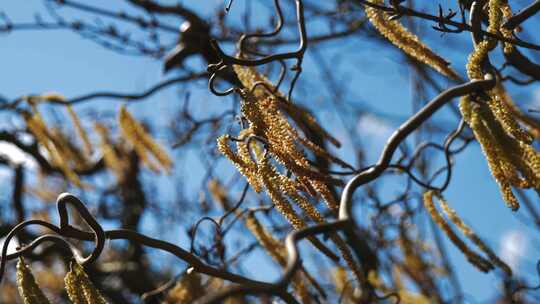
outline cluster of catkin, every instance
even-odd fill
[[[264,250],[268,253],[273,260],[283,268],[287,268],[287,259],[285,247],[282,243],[272,236],[270,232],[261,224],[252,212],[249,211],[245,219],[246,226],[255,237]],[[312,298],[304,281],[307,280],[316,286],[318,285],[308,272],[302,266],[301,271],[296,274],[293,279],[293,287],[301,302],[307,304],[313,303]]]
[[[449,67],[449,63],[434,52],[419,39],[416,35],[412,33],[397,20],[391,20],[389,13],[373,7],[365,5],[365,13],[371,23],[383,36],[409,56],[420,62],[429,66],[438,72],[446,76],[455,80],[459,80],[459,76],[453,69]],[[384,0],[374,0],[370,3],[377,5],[384,5]]]
[[[196,272],[192,269],[188,269],[177,282],[174,287],[169,290],[162,301],[159,303],[164,304],[188,304],[195,303],[203,297],[213,291],[223,289],[225,286],[225,281],[219,278],[213,277],[207,277]],[[221,302],[224,304],[243,304],[250,303],[242,296],[229,297]]]
[[[345,165],[321,147],[302,137],[289,121],[288,116],[292,121],[301,120],[310,125],[310,129],[318,131],[320,136],[332,142],[337,143],[310,115],[275,91],[274,86],[254,68],[235,66],[234,69],[245,88],[242,92],[241,112],[244,118],[249,122],[249,126],[241,132],[239,138],[234,140],[236,144],[236,152],[228,145],[232,138],[228,134],[218,138],[218,148],[238,169],[246,178],[250,185],[258,193],[264,189],[277,208],[296,230],[307,226],[306,220],[293,207],[294,203],[312,220],[317,223],[325,222],[324,217],[310,200],[321,197],[333,213],[338,211],[338,203],[330,190],[330,185],[340,182],[312,166],[305,155],[306,150],[337,164]],[[329,236],[335,243],[344,259],[357,278],[361,278],[360,270],[354,261],[346,244],[336,233]],[[327,247],[315,237],[308,238],[316,248],[329,257],[337,258]],[[279,172],[278,167],[284,167],[290,174],[286,175]]]
[[[26,98],[32,111],[23,111],[23,116],[28,129],[46,150],[52,165],[60,170],[70,182],[79,187],[83,186],[77,171],[86,169],[92,164],[90,160],[94,150],[89,136],[77,115],[68,102],[59,94],[54,93]],[[156,172],[160,172],[160,167],[170,172],[172,165],[172,161],[165,150],[159,145],[136,119],[128,112],[126,108],[122,106],[119,116],[119,123],[123,136],[131,145],[141,160],[151,169]],[[106,166],[120,179],[125,171],[125,152],[110,139],[109,130],[103,124],[95,123],[95,130],[100,139],[100,149]],[[68,115],[81,142],[80,144],[73,140],[59,128],[52,128],[48,127],[38,108],[39,103],[46,103],[49,102],[58,102],[65,103]],[[149,155],[153,155],[157,163],[150,159]]]
[[[56,94],[46,94],[41,96],[28,97],[27,100],[31,107],[31,111],[25,111],[22,113],[28,129],[35,137],[38,142],[44,147],[48,154],[52,165],[58,168],[66,177],[70,182],[79,187],[83,186],[75,170],[83,169],[88,166],[92,148],[87,134],[82,126],[78,117],[71,106],[67,105],[68,114],[83,144],[82,152],[59,128],[50,128],[46,125],[45,121],[38,108],[39,102],[56,101],[64,101],[63,96]]]
[[[287,268],[287,258],[286,249],[282,242],[273,236],[271,232],[259,221],[255,215],[255,210],[249,210],[245,212],[236,209],[237,216],[244,218],[245,226],[256,239],[261,247],[280,267]],[[293,278],[292,282],[295,291],[302,303],[313,303],[309,289],[305,283],[306,279],[311,285],[315,289],[322,295],[326,293],[320,285],[306,269],[301,265],[298,273]],[[219,205],[225,210],[230,210],[229,199],[223,186],[216,180],[211,180],[208,184],[208,189],[214,200]]]
[[[511,268],[499,258],[487,244],[479,238],[469,226],[465,224],[463,220],[458,215],[448,204],[441,194],[435,191],[429,191],[424,194],[424,205],[433,220],[441,229],[458,249],[467,257],[468,261],[482,271],[487,272],[491,270],[496,266],[503,270],[507,275],[511,276],[512,272]],[[474,251],[460,238],[440,212],[436,208],[434,201],[435,196],[440,203],[441,209],[448,218],[458,229],[466,237],[481,251],[487,256],[484,257]]]
[[[482,148],[492,173],[500,188],[503,197],[508,206],[513,210],[519,209],[519,203],[512,191],[512,187],[523,188],[532,188],[540,193],[540,153],[532,147],[533,134],[540,132],[539,126],[519,111],[505,90],[504,86],[499,81],[494,88],[482,94],[469,95],[462,98],[460,108],[465,121],[469,124]],[[477,44],[469,59],[467,66],[467,74],[470,79],[483,79],[484,75],[482,67],[488,58],[488,53],[497,46],[497,41],[490,39],[485,39]],[[508,34],[501,26],[503,18],[511,16],[511,11],[505,1],[499,0],[489,0],[488,5],[489,25],[487,30],[492,33]],[[531,132],[527,131],[520,126],[520,122],[525,124]],[[504,44],[504,48],[512,47]]]
[[[101,294],[95,287],[86,274],[82,266],[75,262],[72,262],[70,271],[66,275],[64,280],[67,294],[73,304],[106,304],[107,302]],[[49,304],[50,302],[38,285],[29,267],[22,258],[20,258],[17,265],[17,273],[16,273],[19,292],[24,304]]]
[[[172,165],[172,161],[166,152],[152,137],[145,129],[127,110],[125,106],[123,106],[120,111],[119,116],[119,123],[123,136],[132,144],[135,151],[143,162],[151,169],[156,172],[160,171],[160,166],[168,172],[170,172]],[[148,154],[150,153],[159,164],[152,161]]]

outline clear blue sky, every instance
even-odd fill
[[[0,80],[0,94],[9,99],[28,94],[55,91],[69,97],[96,91],[139,92],[166,78],[162,73],[162,61],[152,59],[120,55],[105,49],[68,31],[53,31],[27,31],[0,35],[0,66],[3,74]],[[347,99],[396,119],[377,121],[381,124],[375,129],[369,130],[364,128],[360,116],[358,135],[369,148],[369,161],[375,160],[389,131],[396,127],[401,119],[411,114],[411,90],[407,72],[399,66],[398,53],[393,51],[381,51],[379,46],[357,39],[344,44],[325,45],[324,51],[338,57],[341,63],[335,67],[339,79],[348,85],[349,90]],[[478,146],[474,144],[456,158],[453,181],[446,194],[447,199],[457,211],[498,252],[502,251],[501,244],[510,238],[523,252],[523,257],[519,259],[517,274],[530,276],[535,283],[534,270],[535,261],[540,257],[538,234],[532,234],[529,225],[523,223],[504,204],[489,171]],[[450,252],[465,291],[479,301],[487,300],[497,287],[493,285],[493,274],[482,274],[464,260],[463,255],[447,243]],[[180,88],[176,87],[161,92],[141,103],[129,107],[140,118],[160,116],[171,117],[173,108],[178,105]],[[14,21],[30,21],[35,12],[45,12],[40,0],[4,0],[0,6]],[[453,49],[452,45],[468,40],[468,35],[450,35],[430,41],[454,62],[455,66],[462,72],[466,58],[461,49]],[[191,87],[192,99],[197,101],[202,108],[220,108],[230,104],[230,100],[209,95],[205,88],[205,82],[201,82],[198,87]],[[329,106],[328,99],[332,98],[324,88],[313,88],[308,91],[298,92],[297,99],[306,98],[314,111],[321,105]],[[182,164],[177,164],[177,169],[190,165],[189,176],[185,176],[189,186],[195,188],[201,175],[191,161],[196,158],[184,157]],[[81,112],[109,108],[116,111],[120,105],[119,101],[103,100],[90,107],[82,104],[75,109]],[[314,69],[312,57],[308,53],[303,77],[308,85],[317,81],[318,71]],[[337,137],[344,138],[344,131],[331,111],[318,111],[317,115],[333,122],[332,128]],[[520,93],[520,105],[538,102],[540,87],[537,85],[532,92]],[[275,275],[275,271],[256,271],[257,263],[251,260],[251,272],[254,277],[268,279],[268,273]],[[187,238],[176,230],[165,238],[185,244]],[[117,1],[91,1],[92,5],[103,5],[113,10],[117,8]],[[201,3],[210,3],[210,7],[221,1],[183,1],[187,4],[198,3],[199,9],[205,9]],[[451,121],[449,114],[444,111],[433,118],[437,121]],[[344,148],[340,154],[352,161],[353,151]],[[147,219],[148,232],[152,234],[155,221]],[[390,187],[396,184],[389,183],[389,193],[398,192]],[[307,30],[318,31],[316,26]],[[538,197],[530,195],[537,203]],[[163,119],[163,128],[168,120]],[[11,182],[7,178],[3,183]],[[239,8],[243,1],[238,1]]]

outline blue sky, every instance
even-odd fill
[[[0,34],[0,66],[4,75],[0,81],[0,94],[9,99],[28,94],[55,91],[69,97],[96,91],[140,92],[163,79],[171,78],[162,74],[162,62],[154,59],[120,55],[105,49],[68,31],[58,30],[54,31],[31,31]],[[370,146],[368,160],[375,161],[389,132],[404,118],[411,114],[411,92],[409,75],[399,65],[399,52],[382,50],[379,45],[357,39],[343,44],[325,45],[324,49],[339,59],[337,68],[342,74],[341,81],[347,84],[349,91],[346,99],[389,117],[398,117],[392,120],[363,116],[358,118],[357,136],[361,137],[364,144]],[[505,252],[507,260],[516,257],[509,253],[510,247],[519,251],[517,274],[526,276],[536,282],[534,266],[540,254],[538,234],[505,207],[478,146],[474,144],[456,158],[453,181],[445,196],[458,213],[498,252]],[[483,274],[467,263],[463,255],[447,242],[447,246],[465,291],[479,301],[487,301],[494,291],[493,274]],[[184,88],[177,87],[162,91],[143,102],[130,106],[130,110],[139,118],[171,117]],[[1,7],[14,21],[30,21],[35,11],[44,11],[40,0],[3,0]],[[461,49],[455,49],[451,46],[469,38],[467,34],[432,38],[429,42],[444,53],[462,73],[466,57]],[[213,109],[229,105],[230,100],[212,96],[207,93],[203,81],[191,90],[193,99],[197,101],[201,109]],[[177,176],[189,171],[189,176],[183,176],[190,187],[196,187],[202,174],[190,157],[184,157],[182,163],[177,165]],[[328,99],[333,97],[323,88],[315,88],[305,92],[298,92],[297,98],[306,98],[314,110],[320,105],[328,106]],[[78,112],[87,113],[97,108],[117,110],[122,103],[103,99],[94,105],[83,105],[75,107]],[[537,84],[530,92],[519,92],[519,105],[540,104],[540,88]],[[305,72],[302,77],[307,84],[315,82],[319,76],[309,52],[304,64]],[[331,128],[338,138],[345,139],[343,130],[332,111],[318,111],[317,116],[334,122]],[[249,261],[252,276],[261,279],[267,279],[277,274],[274,270],[254,271],[259,261]],[[221,1],[183,1],[188,4],[195,3],[198,10],[204,10]],[[177,231],[173,231],[165,238],[184,244],[187,239]],[[92,5],[103,5],[112,10],[116,9],[118,4],[110,1],[92,1]],[[345,142],[341,155],[352,161],[353,153]],[[434,121],[451,121],[448,113],[443,111],[434,117]],[[150,234],[157,223],[149,219],[145,228]],[[6,121],[0,123],[3,128],[11,119],[5,116]],[[537,196],[531,195],[534,202],[538,202]],[[171,24],[179,25],[178,21],[170,20]],[[243,2],[234,3],[240,8]],[[163,118],[163,128],[168,120]],[[314,25],[313,31],[321,30]],[[366,123],[365,119],[375,119]]]

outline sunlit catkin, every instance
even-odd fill
[[[257,219],[252,212],[248,212],[245,219],[246,226],[269,255],[284,269],[287,265],[287,259],[285,247],[267,231],[261,223]],[[293,278],[293,285],[296,292],[302,301],[302,303],[312,303],[310,295],[306,285],[304,283],[304,279],[302,276],[303,272],[298,272]]]
[[[100,139],[100,147],[102,155],[105,165],[119,180],[123,180],[125,171],[124,168],[124,163],[119,156],[109,137],[109,131],[105,125],[96,122],[94,125],[94,128],[98,135]]]
[[[512,210],[518,210],[519,204],[512,191],[512,186],[521,188],[536,187],[537,183],[533,167],[526,159],[524,146],[529,145],[532,141],[531,135],[521,128],[517,120],[519,116],[515,115],[516,109],[502,85],[498,83],[493,89],[486,91],[485,97],[475,96],[482,103],[487,103],[488,107],[481,105],[473,106],[471,95],[461,99],[461,111],[463,116],[473,131],[485,155],[490,169],[500,189],[503,199]],[[469,57],[467,68],[467,73],[470,79],[483,79],[483,65],[489,53],[497,44],[495,39],[486,38],[475,46],[475,50]],[[500,33],[503,14],[508,17],[511,12],[502,0],[488,0],[488,15],[489,23],[487,31],[494,34]]]
[[[306,227],[306,223],[298,213],[294,209],[287,199],[280,190],[280,180],[277,172],[275,168],[271,166],[269,157],[267,156],[260,161],[258,168],[258,174],[267,191],[267,194],[275,205],[277,210],[284,216],[295,229],[301,229]],[[337,256],[315,237],[308,237],[308,240],[325,255],[334,260],[340,259]]]
[[[516,118],[512,113],[512,111],[509,106],[512,102],[503,85],[499,82],[492,90],[490,93],[491,97],[492,97],[488,104],[497,120],[501,123],[505,131],[516,139],[525,143],[530,144],[532,143],[532,136],[520,126]],[[505,101],[504,99],[510,99]]]
[[[24,304],[49,304],[49,301],[37,284],[33,275],[28,265],[26,265],[23,259],[20,257],[16,267],[17,269],[16,278],[20,297],[21,297]]]
[[[69,163],[70,160],[68,156],[62,153],[62,146],[54,136],[52,132],[46,125],[35,104],[33,107],[34,113],[23,112],[23,117],[30,132],[34,135],[36,139],[45,149],[49,155],[51,164],[59,169],[66,177],[70,182],[79,187],[83,186],[81,181],[76,173],[70,168]]]
[[[504,200],[508,206],[513,210],[519,209],[519,203],[513,194],[511,189],[510,182],[504,170],[509,167],[504,164],[507,162],[500,153],[500,148],[497,147],[496,139],[492,135],[489,130],[484,124],[480,118],[480,114],[475,112],[471,117],[470,125],[483,151],[493,176],[500,188]]]
[[[365,5],[365,12],[370,21],[377,30],[394,45],[413,58],[429,66],[440,73],[448,77],[456,80],[460,78],[454,70],[449,67],[449,63],[439,56],[423,43],[421,42],[419,38],[408,30],[397,20],[390,20],[390,15],[382,10]],[[378,5],[384,5],[384,0],[376,0],[371,2]]]
[[[242,157],[232,151],[230,147],[228,142],[230,138],[228,135],[222,135],[217,140],[217,147],[220,152],[228,159],[233,163],[240,173],[246,177],[246,179],[252,188],[257,192],[262,192],[262,185],[260,180],[258,176],[257,168],[250,163],[246,163]],[[249,159],[246,161],[253,161],[247,156]]]
[[[424,194],[423,198],[424,200],[424,205],[433,220],[441,229],[447,236],[450,240],[467,258],[470,263],[475,266],[480,270],[484,272],[488,272],[494,268],[491,262],[480,256],[471,250],[457,235],[450,226],[444,219],[437,210],[433,201],[434,191],[429,191]]]
[[[123,106],[120,111],[119,118],[120,127],[123,134],[130,142],[141,159],[153,170],[158,171],[157,167],[148,157],[146,152],[150,152],[165,170],[170,171],[172,167],[172,161],[165,150],[158,144],[155,141],[139,122],[128,112],[125,106]]]
[[[73,109],[71,105],[68,105],[67,108],[68,113],[73,124],[79,136],[82,141],[84,146],[84,150],[86,155],[89,156],[92,154],[92,146],[88,137],[87,133],[82,125],[80,120],[79,118]]]
[[[508,2],[509,1],[503,1],[501,5],[501,12],[504,18],[504,19],[508,20],[513,15],[512,10]],[[512,30],[510,30],[504,27],[500,27],[500,31],[503,37],[508,38],[513,38],[513,35]],[[514,47],[512,43],[503,42],[503,49],[504,53],[511,53]]]
[[[82,266],[75,262],[72,262],[70,266],[70,271],[66,275],[64,281],[65,281],[66,289],[69,298],[73,304],[106,304],[107,302],[101,294],[95,287],[86,274]]]

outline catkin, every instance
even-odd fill
[[[486,254],[493,264],[501,268],[507,275],[511,276],[512,272],[511,268],[497,256],[489,246],[466,224],[464,222],[455,211],[449,206],[447,202],[440,193],[435,193],[439,201],[442,210],[460,231],[468,238],[482,251]]]
[[[508,168],[507,162],[500,153],[500,147],[498,147],[496,140],[491,134],[489,130],[482,121],[478,113],[473,113],[471,118],[470,125],[477,139],[478,140],[486,158],[489,167],[495,180],[499,186],[505,202],[512,210],[517,210],[519,207],[519,203],[513,194],[510,187],[510,183],[505,173],[505,169]]]
[[[228,136],[223,136],[218,139],[218,148],[238,169],[247,179],[249,184],[253,186],[256,191],[261,191],[263,184],[268,195],[277,208],[296,230],[305,227],[306,223],[290,204],[289,200],[294,202],[313,220],[318,223],[326,222],[324,218],[314,205],[298,191],[302,186],[314,197],[320,196],[333,211],[337,211],[338,204],[330,189],[328,184],[336,184],[341,182],[326,174],[316,171],[305,156],[304,148],[341,166],[348,166],[346,163],[333,156],[321,147],[302,137],[289,121],[285,113],[297,124],[303,124],[310,129],[338,147],[340,143],[327,133],[323,128],[319,126],[311,115],[289,101],[277,91],[267,78],[259,73],[252,67],[234,66],[234,69],[243,85],[247,88],[242,93],[241,112],[249,123],[249,128],[242,131],[240,135],[240,141],[236,145],[238,153],[233,152],[227,143]],[[346,244],[337,234],[329,236],[337,246],[342,256],[359,281],[362,275],[351,254]],[[257,145],[251,147],[243,140],[245,136],[258,136],[265,144],[266,153],[256,152]],[[280,174],[270,161],[270,156],[297,177],[295,181],[288,177]],[[308,239],[326,255],[337,257],[330,251],[314,236]],[[256,156],[254,161],[251,151],[255,151]]]
[[[128,112],[125,106],[123,106],[120,111],[119,117],[119,121],[122,133],[130,142],[141,159],[144,162],[153,170],[157,172],[159,171],[158,166],[152,161],[148,157],[146,152],[150,152],[159,163],[166,171],[170,171],[172,167],[172,161],[165,150],[158,144],[155,141],[139,122]]]
[[[507,205],[514,211],[519,208],[519,203],[512,191],[512,187],[525,188],[533,187],[536,191],[540,192],[540,184],[537,164],[534,159],[534,155],[539,153],[532,148],[533,135],[540,136],[534,133],[539,127],[534,122],[530,125],[531,119],[519,111],[513,102],[501,83],[497,83],[493,89],[486,91],[484,96],[467,96],[461,99],[461,111],[464,118],[471,128],[483,151],[493,176],[499,187],[503,198]],[[497,44],[496,40],[488,38],[477,44],[467,63],[467,73],[470,79],[483,79],[482,65],[490,52]],[[509,18],[512,14],[507,2],[500,0],[489,0],[488,5],[489,26],[486,31],[496,34],[501,33],[505,36],[512,34],[502,27],[502,17]],[[480,105],[472,106],[472,98],[479,98]],[[522,128],[518,120],[525,123],[531,132],[528,132]],[[504,43],[505,53],[509,46]],[[486,108],[483,103],[487,104]]]
[[[519,125],[515,116],[513,115],[509,105],[512,101],[510,100],[504,101],[504,99],[509,97],[501,83],[499,83],[491,90],[491,99],[488,104],[492,110],[495,117],[501,124],[506,132],[517,140],[521,141],[527,144],[531,144],[533,140],[532,136]]]
[[[241,174],[245,176],[248,182],[253,189],[257,192],[262,192],[262,185],[259,179],[256,167],[249,165],[245,162],[243,158],[233,152],[228,144],[229,136],[224,134],[217,139],[217,147],[220,152],[228,159],[232,162]]]
[[[77,132],[84,145],[84,150],[87,156],[91,155],[93,149],[86,131],[85,130],[82,125],[80,120],[73,109],[72,106],[68,105],[67,108],[68,113],[73,124],[74,125]]]
[[[66,289],[69,298],[73,304],[106,304],[107,302],[101,294],[95,287],[86,274],[82,266],[75,262],[72,262],[70,266],[71,267],[70,271],[66,275],[64,281],[65,281]]]
[[[390,17],[388,13],[372,7],[365,5],[365,12],[372,25],[389,41],[408,55],[417,60],[429,66],[438,72],[448,77],[457,80],[461,79],[455,71],[449,67],[449,63],[445,60],[433,52],[430,48],[420,41],[418,37],[409,31],[397,20],[389,20]],[[372,4],[384,5],[384,0],[373,0]]]
[[[182,277],[175,286],[168,293],[163,304],[171,304],[175,303],[184,304],[193,303],[205,294],[205,289],[202,280],[202,276],[198,273],[194,271],[191,271],[182,276]]]
[[[19,258],[16,268],[17,268],[16,278],[20,297],[22,298],[24,304],[49,304],[49,301],[40,288],[37,284],[33,275],[28,265],[25,264],[23,258]]]
[[[34,110],[33,114],[26,112],[23,113],[23,117],[29,130],[35,137],[38,142],[44,146],[45,150],[49,153],[49,157],[51,158],[51,162],[54,166],[58,167],[71,183],[81,188],[83,185],[78,176],[70,167],[68,163],[70,159],[70,157],[61,152],[66,149],[58,141],[53,135],[52,131],[48,129],[43,119],[36,106],[32,103]]]
[[[258,169],[258,174],[267,191],[267,194],[280,212],[289,222],[295,229],[301,229],[306,227],[305,221],[299,216],[287,199],[283,196],[279,185],[280,181],[276,169],[270,165],[270,161],[267,155],[260,161]],[[320,241],[316,237],[312,236],[307,238],[315,247],[330,258],[335,260],[338,258]]]
[[[246,226],[265,250],[281,267],[285,268],[287,265],[287,260],[285,247],[266,230],[257,219],[252,212],[249,212],[245,219]],[[303,303],[312,303],[309,292],[301,274],[305,272],[298,272],[293,278],[293,287]]]
[[[108,129],[104,125],[99,123],[95,123],[94,128],[100,138],[100,146],[102,154],[103,159],[107,168],[113,172],[117,177],[121,181],[124,177],[124,169],[123,162],[120,158],[108,135]]]
[[[447,236],[450,240],[467,258],[469,262],[483,272],[487,272],[493,269],[493,265],[489,261],[482,257],[477,254],[468,247],[457,235],[450,226],[444,219],[437,210],[433,201],[434,191],[428,191],[423,195],[424,201],[424,205],[433,220],[441,229]]]

